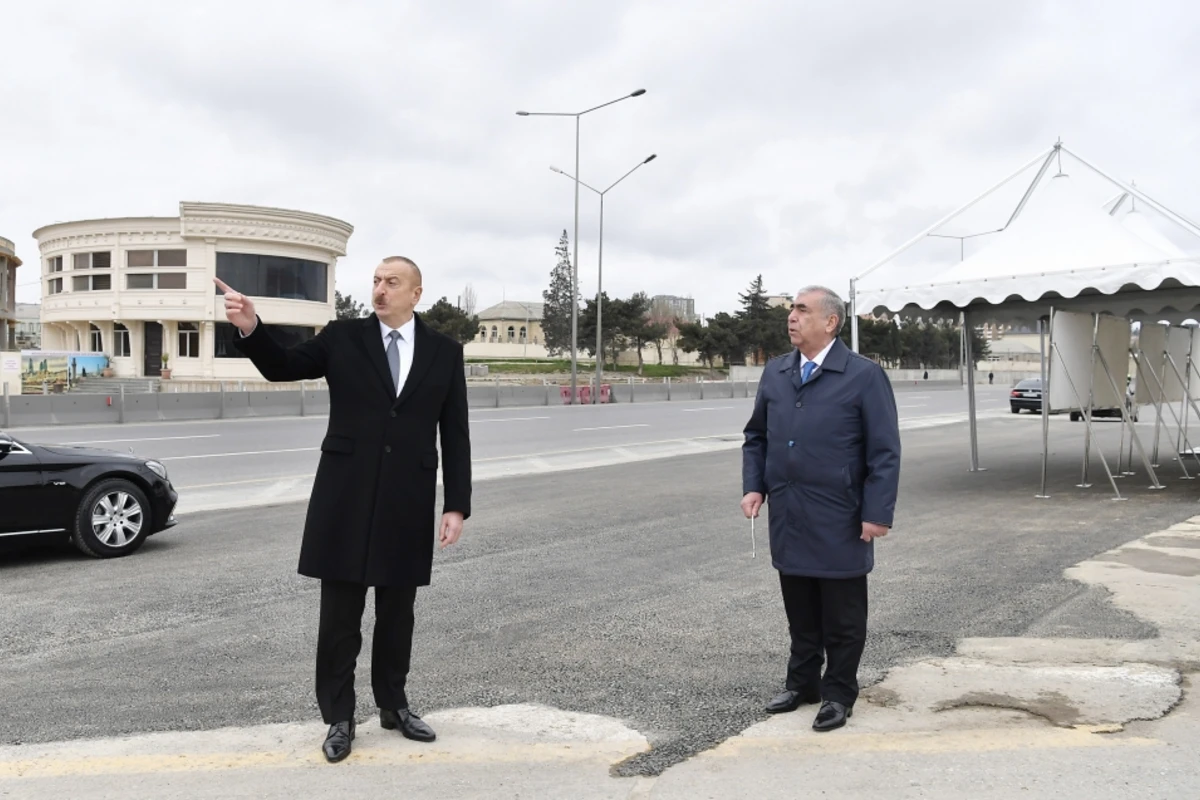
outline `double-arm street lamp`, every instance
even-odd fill
[[[651,154],[604,190],[599,190],[556,167],[551,165],[550,169],[575,181],[577,185],[581,185],[598,194],[600,201],[599,236],[598,281],[596,300],[596,356],[596,378],[595,391],[592,397],[592,404],[597,403],[602,379],[604,351],[602,345],[602,276],[604,196],[611,190],[638,169],[656,158],[656,154]]]
[[[578,234],[579,216],[579,181],[576,176],[574,206],[574,234],[571,279],[572,296],[571,301],[572,318],[571,349],[571,403],[577,402],[577,337],[578,315],[578,275],[577,262],[579,238]],[[543,116],[574,117],[576,122],[575,175],[579,175],[579,159],[580,119],[583,115],[627,99],[644,95],[646,89],[639,89],[625,96],[579,112],[539,112],[517,111],[518,116]]]

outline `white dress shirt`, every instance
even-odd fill
[[[397,329],[390,328],[380,321],[381,336],[385,354],[390,343],[390,333],[394,330],[399,330],[400,336],[397,345],[399,353],[400,365],[397,395],[402,391],[411,368],[414,353],[415,317],[410,317],[409,321]]]
[[[819,369],[822,364],[824,359],[827,355],[832,347],[834,342],[836,339],[829,341],[831,342],[811,360],[816,364],[813,370]],[[809,361],[801,352],[799,365],[801,369],[803,369],[803,365]]]

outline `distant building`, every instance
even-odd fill
[[[669,295],[656,295],[651,298],[651,307],[654,313],[669,316],[673,316],[684,322],[698,322],[700,318],[695,311],[694,298]]]
[[[790,308],[794,301],[794,297],[786,294],[778,294],[776,295],[768,295],[766,299],[768,307],[781,307]]]
[[[34,350],[41,349],[42,335],[41,337],[40,305],[32,303],[16,303],[16,312],[15,345],[15,350]]]
[[[16,270],[23,262],[15,255],[15,246],[10,240],[0,237],[0,350],[17,350],[16,339]]]
[[[505,301],[478,312],[480,327],[474,340],[465,344],[464,352],[467,357],[494,358],[544,358],[548,356],[542,330],[543,302]]]

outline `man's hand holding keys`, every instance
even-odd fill
[[[214,278],[214,283],[223,291],[226,316],[229,322],[239,328],[244,336],[249,336],[257,325],[257,317],[254,305],[250,298],[234,290],[218,278]]]

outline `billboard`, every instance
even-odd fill
[[[44,386],[48,393],[60,393],[68,390],[83,378],[100,375],[102,370],[110,364],[106,354],[63,351],[22,350],[20,356],[21,362],[20,371],[23,394],[41,394]]]

